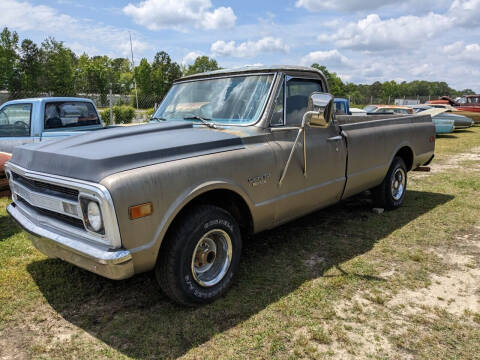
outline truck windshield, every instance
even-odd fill
[[[229,124],[243,124],[256,122],[260,117],[268,96],[273,80],[273,75],[250,75],[185,82],[173,85],[152,119],[159,121],[184,120],[191,121],[200,121],[199,118],[216,123]]]

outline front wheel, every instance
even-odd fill
[[[157,279],[162,289],[173,301],[185,305],[196,305],[211,302],[226,292],[232,281],[239,264],[242,242],[239,226],[233,217],[225,210],[216,206],[200,205],[183,214],[183,218],[176,224],[166,241],[165,247],[161,250],[155,271]]]
[[[407,185],[407,169],[404,160],[400,157],[395,157],[383,182],[378,186],[372,190],[373,199],[374,199],[375,206],[384,208],[390,210],[398,208],[403,202],[405,196]]]

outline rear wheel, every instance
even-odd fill
[[[403,202],[405,196],[407,185],[407,169],[404,160],[400,157],[395,157],[383,182],[378,186],[372,190],[373,199],[374,199],[375,206],[384,208],[389,210],[398,208]]]
[[[173,301],[185,305],[195,305],[211,302],[226,292],[231,283],[238,268],[242,244],[241,236],[238,224],[228,212],[219,207],[207,205],[200,205],[185,213],[182,220],[176,224],[159,256],[155,272],[161,288]]]

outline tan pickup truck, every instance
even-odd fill
[[[209,302],[225,293],[239,267],[243,238],[297,218],[371,188],[377,205],[391,210],[401,205],[406,193],[408,171],[428,163],[434,157],[435,131],[430,116],[393,116],[335,117],[326,79],[322,73],[314,69],[294,66],[277,66],[224,70],[185,77],[175,82],[149,124],[94,132],[53,142],[27,145],[17,148],[6,168],[14,199],[7,212],[30,234],[34,246],[50,257],[59,258],[111,279],[124,279],[139,273],[154,270],[161,288],[173,301],[188,305]]]

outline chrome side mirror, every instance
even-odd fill
[[[320,127],[324,128],[328,127],[331,121],[333,116],[334,98],[331,94],[325,93],[315,92],[310,95],[308,104],[306,124],[312,127]]]

